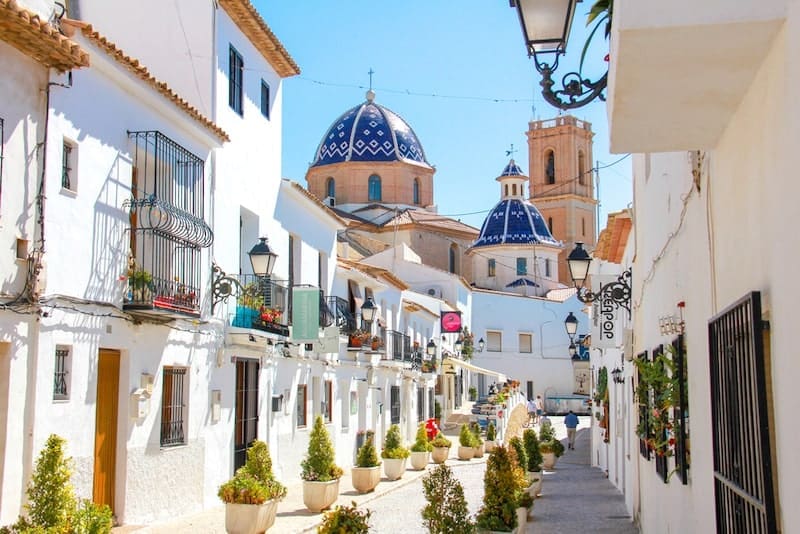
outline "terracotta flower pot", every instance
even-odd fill
[[[450,447],[434,447],[432,454],[432,460],[437,464],[444,463],[448,459],[450,451]]]
[[[317,513],[329,508],[337,499],[339,494],[339,479],[325,482],[313,481],[303,481],[303,501],[306,507],[311,511]]]
[[[418,452],[412,451],[410,456],[411,464],[412,468],[416,470],[421,470],[426,468],[430,460],[430,452],[426,451]]]
[[[484,454],[485,447],[485,443],[480,443],[482,444],[478,446],[473,448],[474,449],[474,453],[473,457],[476,458],[482,458]]]
[[[265,532],[274,524],[278,502],[274,499],[259,505],[255,504],[243,504],[227,503],[225,507],[225,524],[226,532],[230,534],[259,534]]]
[[[373,491],[379,482],[381,477],[381,466],[380,465],[373,467],[353,467],[351,472],[352,486],[360,493],[367,493]]]

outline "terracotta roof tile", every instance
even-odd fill
[[[598,242],[593,254],[594,257],[614,263],[620,263],[623,257],[628,237],[632,228],[632,219],[626,209],[621,211],[608,214],[607,226],[601,231]]]
[[[156,79],[140,61],[127,55],[112,42],[94,30],[91,24],[87,24],[77,20],[63,19],[62,25],[79,29],[82,35],[116,61],[124,66],[132,73],[151,86],[191,117],[211,132],[221,141],[230,141],[228,134],[213,122],[202,114],[174,91],[166,83]]]
[[[288,77],[300,74],[300,70],[298,66],[249,0],[219,0],[220,6],[226,11],[233,21],[276,70],[281,77]]]
[[[40,19],[38,15],[18,5],[17,0],[0,0],[0,38],[26,55],[47,67],[53,68],[61,72],[90,65],[89,54],[76,43],[60,33],[54,26]]]

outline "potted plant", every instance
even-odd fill
[[[530,492],[532,497],[540,495],[543,479],[541,472],[541,466],[543,459],[541,454],[539,441],[535,431],[531,428],[528,428],[523,431],[523,436],[522,440],[527,459],[526,471],[529,482],[531,482]]]
[[[369,531],[369,520],[372,514],[370,510],[359,511],[354,500],[351,506],[345,506],[339,505],[334,509],[325,513],[322,522],[317,530],[317,534],[337,534],[341,533],[356,534],[367,534]]]
[[[351,476],[353,487],[360,493],[367,493],[373,491],[380,480],[380,467],[381,463],[378,458],[376,449],[373,442],[373,434],[369,434],[364,445],[359,448],[356,460],[356,464],[351,471]]]
[[[461,460],[471,460],[474,456],[475,439],[474,435],[467,424],[462,424],[460,431],[459,438],[458,458]]]
[[[484,479],[484,491],[483,504],[476,517],[476,522],[479,529],[503,532],[511,532],[518,524],[517,510],[520,499],[521,488],[524,478],[522,471],[514,462],[508,448],[501,445],[496,447],[487,461]]]
[[[468,390],[469,400],[472,401],[476,401],[477,399],[477,388],[474,386],[470,386]]]
[[[312,429],[309,436],[309,443],[306,458],[301,462],[303,485],[303,500],[306,507],[313,512],[320,512],[330,507],[337,498],[339,490],[339,480],[343,473],[342,469],[335,464],[335,456],[330,437],[321,415],[317,415]]]
[[[384,447],[381,455],[384,461],[384,472],[389,481],[396,480],[402,477],[405,471],[407,458],[410,456],[410,450],[402,445],[402,439],[399,426],[395,424],[389,427],[385,437]]]
[[[132,300],[135,302],[147,302],[152,301],[152,291],[154,288],[152,273],[142,268],[135,265],[129,270],[128,275],[129,283],[132,290]]]
[[[446,438],[441,432],[430,442],[433,447],[432,455],[432,459],[435,463],[440,464],[444,462],[448,459],[451,445],[452,445],[451,441]]]
[[[357,329],[349,334],[349,340],[348,345],[351,347],[358,348],[362,347],[366,343],[370,343],[371,337],[370,332],[361,329]]]
[[[496,445],[495,441],[496,435],[496,429],[494,423],[491,421],[488,422],[486,434],[486,439],[484,442],[485,452],[490,453],[493,451]]]
[[[442,408],[440,403],[437,399],[434,403],[434,416],[435,422],[438,428],[442,428],[441,427]]]
[[[219,487],[218,495],[225,504],[225,519],[226,531],[231,534],[248,534],[264,532],[272,526],[275,520],[278,502],[286,496],[286,488],[273,477],[271,459],[266,442],[255,440],[248,449],[245,465],[239,468],[232,479]]]
[[[513,436],[509,441],[510,454],[512,458],[520,468],[524,470],[524,468],[527,464],[527,455],[522,440],[517,436]]]
[[[428,440],[425,423],[419,423],[417,431],[415,441],[411,448],[411,465],[416,470],[424,469],[428,464],[430,460],[430,454],[433,449],[432,443]]]
[[[564,451],[564,446],[556,437],[552,425],[548,422],[544,422],[541,426],[539,435],[540,449],[543,459],[543,467],[551,470],[554,466],[558,457],[562,455]]]
[[[379,350],[383,345],[383,340],[378,336],[372,336],[370,343],[371,349],[372,351]]]
[[[425,498],[428,504],[422,510],[423,524],[431,534],[449,534],[453,533],[470,534],[475,533],[475,525],[470,519],[462,485],[452,474],[452,470],[445,463],[436,466],[422,481]]]
[[[484,454],[484,443],[480,436],[481,431],[480,426],[477,422],[471,422],[469,426],[474,438],[474,458],[482,458]]]

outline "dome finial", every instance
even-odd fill
[[[375,92],[371,89],[369,89],[366,93],[366,98],[367,102],[371,104],[374,101],[375,97]]]

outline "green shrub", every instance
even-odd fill
[[[502,445],[495,448],[489,456],[484,477],[484,490],[483,505],[477,514],[476,521],[478,529],[509,532],[517,526],[516,510],[519,500],[519,489],[515,467],[508,449]]]
[[[462,424],[460,431],[459,438],[459,442],[461,446],[466,447],[473,447],[477,446],[474,434],[472,432],[469,428],[467,424]]]
[[[354,500],[351,506],[344,506],[340,505],[324,514],[322,522],[317,530],[317,534],[367,534],[369,531],[369,520],[372,514],[370,510],[359,511]]]
[[[378,458],[376,449],[373,442],[374,440],[374,434],[368,436],[364,444],[358,451],[356,461],[356,467],[364,468],[371,467],[376,467],[380,465],[380,462]]]
[[[441,405],[439,401],[435,401],[434,404],[434,416],[436,420],[441,419],[442,413],[442,409]]]
[[[480,425],[476,422],[471,422],[469,426],[470,430],[473,435],[475,444],[473,446],[477,447],[481,445],[483,441],[480,436],[481,432]]]
[[[564,454],[564,446],[555,436],[555,432],[552,426],[549,422],[546,422],[541,425],[539,436],[540,446],[541,453],[545,453],[550,452],[554,453],[557,458]]]
[[[337,479],[341,477],[343,473],[342,469],[335,464],[335,455],[330,436],[325,426],[321,415],[317,415],[313,426],[309,436],[309,443],[306,457],[301,463],[301,478],[306,481],[316,481],[325,482]]]
[[[539,441],[542,442],[550,441],[555,439],[555,433],[552,424],[549,422],[542,422],[539,433]]]
[[[272,499],[282,500],[285,496],[287,491],[286,487],[276,480],[272,471],[272,463],[268,448],[265,442],[256,439],[248,449],[246,455],[246,463],[236,471],[233,478],[221,485],[218,491],[219,498],[225,503],[248,504],[261,504]]]
[[[415,439],[415,443],[412,445],[411,450],[413,452],[429,452],[433,450],[433,446],[427,437],[427,431],[426,433],[425,423],[419,423]]]
[[[468,393],[470,401],[473,401],[477,400],[477,388],[474,386],[470,386],[468,390]]]
[[[462,485],[452,474],[452,470],[446,464],[439,464],[422,479],[424,494],[428,504],[423,509],[421,513],[424,526],[433,534],[449,534],[453,533],[466,534],[471,534],[475,532],[475,525],[470,519]]]
[[[490,421],[488,424],[486,434],[486,440],[489,441],[494,441],[496,436],[496,429],[494,423]]]
[[[523,444],[527,459],[527,463],[526,467],[527,471],[541,471],[542,456],[539,441],[535,431],[530,428],[528,428],[523,431]]]
[[[509,445],[513,452],[512,455],[512,459],[517,462],[517,464],[520,468],[524,469],[528,462],[527,454],[522,441],[518,436],[513,436],[509,441]]]
[[[448,448],[452,446],[452,442],[444,436],[444,434],[440,432],[431,442],[431,445],[435,448],[444,447]]]
[[[390,426],[386,434],[384,446],[381,455],[383,459],[405,459],[410,455],[410,451],[402,445],[402,439],[399,426],[395,424]]]

